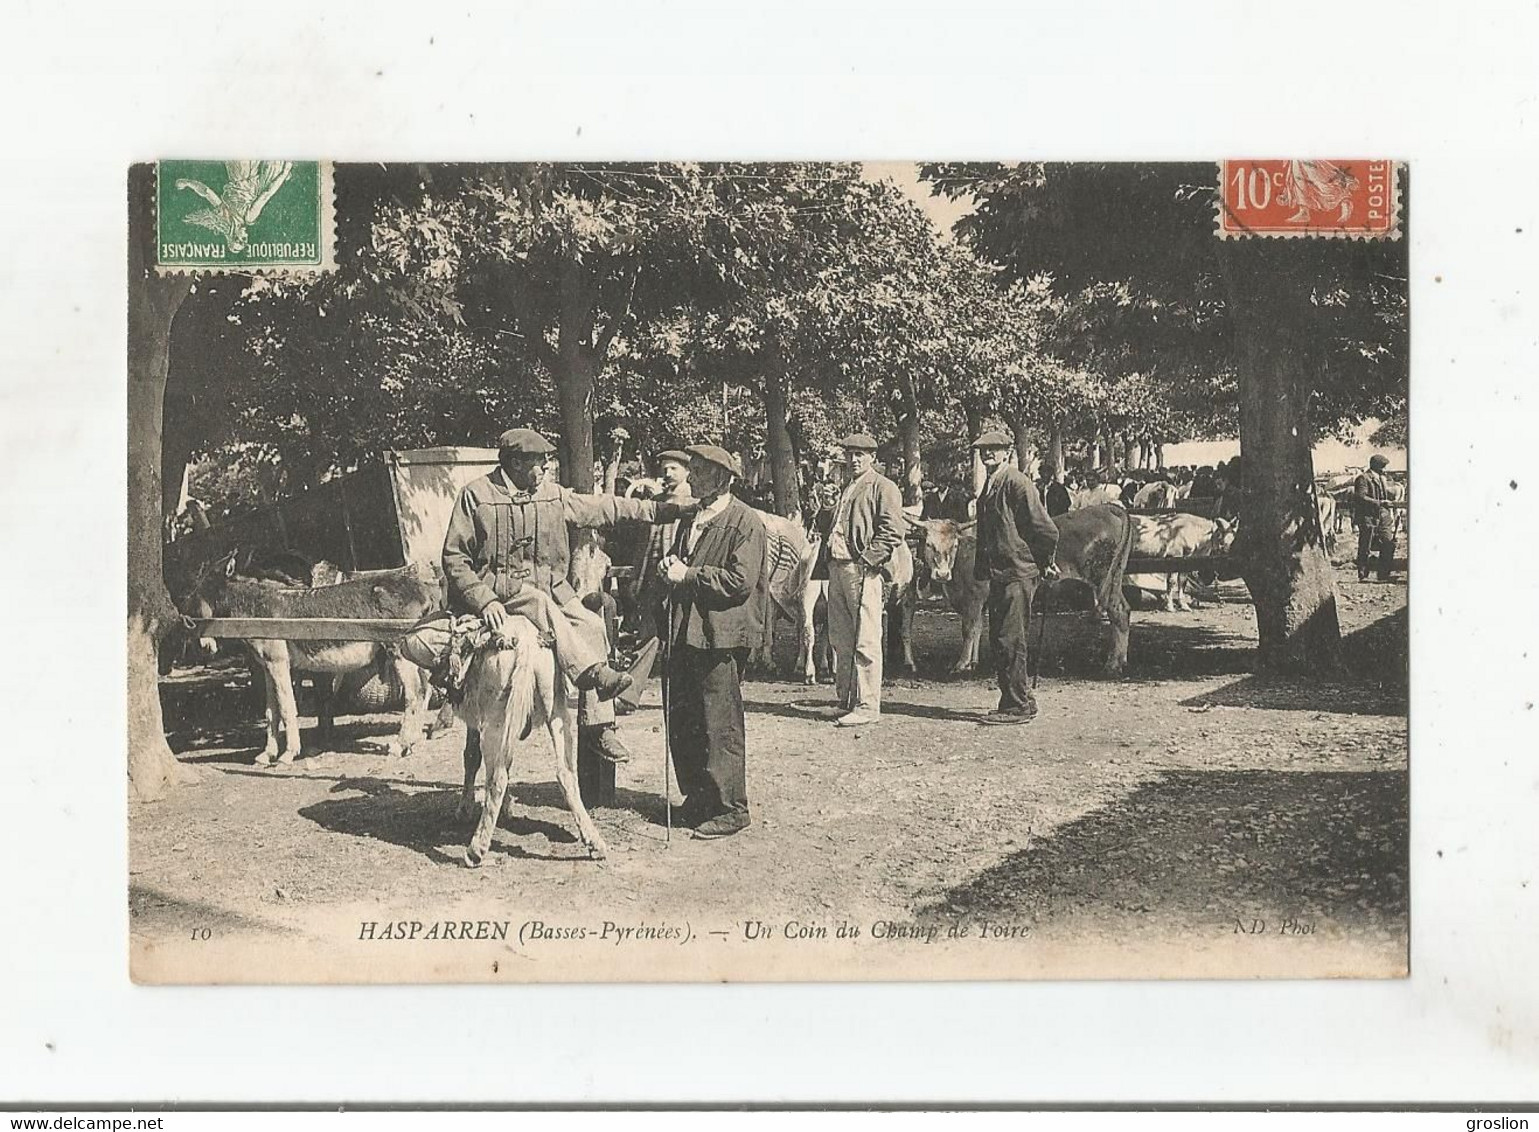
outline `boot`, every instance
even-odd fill
[[[632,685],[634,679],[627,673],[620,673],[602,662],[592,666],[580,674],[575,681],[577,689],[595,691],[599,700],[608,701]]]
[[[629,762],[630,753],[620,740],[613,724],[587,726],[582,728],[583,734],[581,738],[589,744],[592,751],[611,763],[619,764]]]

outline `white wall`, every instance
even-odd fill
[[[1407,449],[1392,447],[1375,447],[1366,442],[1379,425],[1378,420],[1369,420],[1360,425],[1347,443],[1332,439],[1316,445],[1313,451],[1314,471],[1319,474],[1366,467],[1371,456],[1379,452],[1389,458],[1389,470],[1405,470],[1407,466]],[[1194,466],[1215,465],[1240,453],[1239,440],[1217,440],[1166,445],[1165,463],[1172,466],[1187,465]]]

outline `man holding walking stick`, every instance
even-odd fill
[[[740,471],[735,457],[715,445],[690,445],[690,483],[701,506],[690,521],[680,523],[670,551],[658,565],[668,591],[665,660],[668,741],[675,773],[685,800],[679,812],[680,823],[694,828],[696,838],[713,839],[735,835],[750,824],[746,782],[746,746],[741,681],[750,650],[762,638],[761,602],[753,599],[763,577],[767,531],[758,515],[729,491]]]

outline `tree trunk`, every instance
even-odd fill
[[[1029,475],[1029,468],[1032,456],[1032,447],[1028,435],[1028,419],[1025,413],[1015,413],[1010,416],[1008,423],[1013,435],[1018,468]]]
[[[786,378],[782,361],[773,349],[768,352],[763,383],[767,436],[775,511],[782,516],[793,516],[800,513],[800,497],[794,450],[789,432]]]
[[[1165,445],[1163,441],[1155,443],[1155,467],[1162,470],[1166,467]]]
[[[1144,467],[1144,447],[1141,441],[1132,441],[1127,448],[1128,457],[1127,464],[1130,469]]]
[[[1059,420],[1052,423],[1047,454],[1047,470],[1054,478],[1064,472],[1064,433],[1063,422]]]
[[[1231,252],[1228,274],[1240,355],[1240,438],[1242,454],[1241,541],[1246,561],[1244,576],[1256,605],[1261,669],[1306,674],[1327,671],[1337,665],[1340,633],[1332,568],[1320,539],[1318,518],[1310,491],[1313,479],[1308,400],[1320,363],[1309,336],[1291,330],[1272,308],[1288,286],[1308,289],[1304,278],[1280,279],[1273,262],[1260,263],[1262,248]]]
[[[166,742],[158,687],[157,643],[178,615],[170,601],[162,577],[162,531],[161,442],[171,323],[191,286],[187,276],[155,276],[152,265],[154,242],[154,167],[141,165],[131,168],[129,182],[129,276],[127,428],[128,433],[127,660],[128,780],[131,799],[142,801],[158,800],[170,786],[197,779],[196,771],[179,763]]]
[[[921,433],[918,413],[911,405],[898,407],[897,424],[904,462],[903,480],[901,485],[903,502],[907,507],[923,503],[921,448]]]

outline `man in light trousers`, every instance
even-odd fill
[[[898,486],[874,469],[875,439],[857,432],[841,439],[849,480],[837,504],[828,540],[829,575],[828,598],[829,639],[835,654],[836,689],[843,712],[835,722],[843,728],[876,723],[880,719],[882,671],[882,619],[885,582],[890,574],[892,554],[902,542],[905,523]]]

